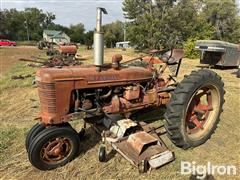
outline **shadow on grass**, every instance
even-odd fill
[[[96,132],[93,127],[89,127],[85,129],[87,130],[86,131],[84,137],[81,139],[80,144],[80,150],[79,155],[82,154],[84,154],[89,150],[95,147],[101,140],[101,136],[97,133]]]
[[[164,114],[166,110],[166,107],[157,107],[159,108],[149,109],[144,109],[137,112],[133,114],[133,116],[131,118],[138,121],[143,121],[147,123],[153,123],[160,120],[164,120]]]
[[[139,111],[136,113],[131,117],[130,118],[137,121],[143,121],[149,124],[159,123],[159,122],[165,118],[163,116],[165,112],[165,108],[156,108],[154,109],[146,109]],[[80,145],[80,151],[78,156],[85,153],[96,146],[101,140],[101,136],[95,130],[91,125],[90,127],[86,128],[85,133],[86,134],[82,137]],[[117,153],[113,148],[106,156],[106,162],[112,159]]]

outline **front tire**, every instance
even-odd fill
[[[41,132],[35,137],[30,145],[28,153],[29,160],[33,166],[34,166],[38,169],[43,170],[50,170],[66,164],[72,160],[78,155],[80,142],[77,132],[75,130],[68,127],[50,127],[48,128],[47,128]]]
[[[100,162],[105,162],[106,160],[106,147],[104,146],[100,146],[98,154],[98,158]]]
[[[32,141],[35,137],[35,136],[45,129],[45,126],[43,124],[37,123],[29,130],[29,131],[26,137],[25,144],[25,146],[28,153],[28,151],[29,147]]]
[[[223,96],[225,92],[223,88],[224,84],[221,79],[215,72],[209,70],[204,69],[204,70],[194,71],[193,70],[189,76],[185,76],[181,83],[177,87],[171,95],[171,100],[167,106],[167,110],[165,114],[166,123],[165,126],[168,136],[173,143],[177,146],[181,148],[185,149],[198,146],[206,142],[211,136],[214,132],[217,127],[219,121],[219,117],[222,111],[224,100]]]

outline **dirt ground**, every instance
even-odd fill
[[[35,72],[36,68],[28,69],[31,67],[26,67],[26,63],[17,62],[17,59],[21,57],[28,58],[39,55],[44,56],[44,52],[32,47],[14,47],[10,48],[0,48],[1,77],[0,104],[0,179],[159,179],[189,179],[189,175],[181,175],[181,170],[180,165],[182,161],[196,162],[197,165],[205,165],[209,162],[214,165],[233,165],[237,167],[237,175],[233,176],[224,176],[214,175],[214,179],[240,179],[240,125],[239,121],[240,117],[240,79],[237,79],[235,74],[236,70],[232,69],[224,70],[214,69],[223,79],[226,91],[224,108],[218,128],[212,138],[202,145],[194,149],[184,150],[176,147],[164,136],[163,138],[170,149],[175,152],[176,157],[175,161],[159,169],[143,174],[139,174],[138,170],[118,154],[112,154],[110,159],[105,163],[98,162],[97,154],[99,145],[99,136],[89,127],[87,130],[85,139],[81,143],[82,153],[74,160],[63,167],[50,171],[44,172],[36,169],[29,163],[25,147],[25,138],[28,131],[36,122],[34,119],[36,117],[39,107],[37,92],[35,87],[31,84],[33,77],[22,80],[11,80],[11,75],[24,75]],[[185,74],[189,74],[193,70],[199,69],[199,60],[184,59],[181,67],[179,80],[181,80]],[[105,59],[109,60],[114,53],[123,53],[125,60],[138,55],[130,50],[124,51],[107,49]],[[87,58],[86,63],[90,63],[92,58],[92,51],[86,51],[82,48],[79,53],[84,57]],[[160,117],[158,123],[164,123],[164,119]],[[79,125],[75,124],[77,127],[82,125],[80,120]]]

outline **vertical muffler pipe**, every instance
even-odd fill
[[[102,13],[107,14],[107,12],[105,8],[98,7],[97,10],[96,27],[96,29],[94,33],[94,65],[96,66],[96,70],[100,72],[103,64],[104,52],[104,32],[103,34],[101,27],[102,29]]]

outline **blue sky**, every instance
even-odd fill
[[[85,25],[85,29],[91,30],[95,27],[96,15],[96,7],[105,7],[109,13],[103,19],[103,23],[108,23],[117,20],[124,20],[122,9],[122,0],[1,0],[1,9],[6,9],[15,8],[22,11],[26,7],[36,7],[41,9],[44,11],[53,12],[56,16],[55,22],[63,25],[68,26],[71,24],[83,23]]]
[[[0,0],[0,5],[1,9],[6,9],[15,8],[22,11],[26,7],[36,7],[41,9],[44,11],[53,12],[56,16],[55,22],[63,25],[68,26],[71,24],[83,23],[86,30],[92,30],[95,26],[96,7],[105,7],[109,14],[103,18],[103,23],[109,23],[116,20],[124,20],[122,9],[122,0]],[[237,1],[240,7],[240,0]]]

